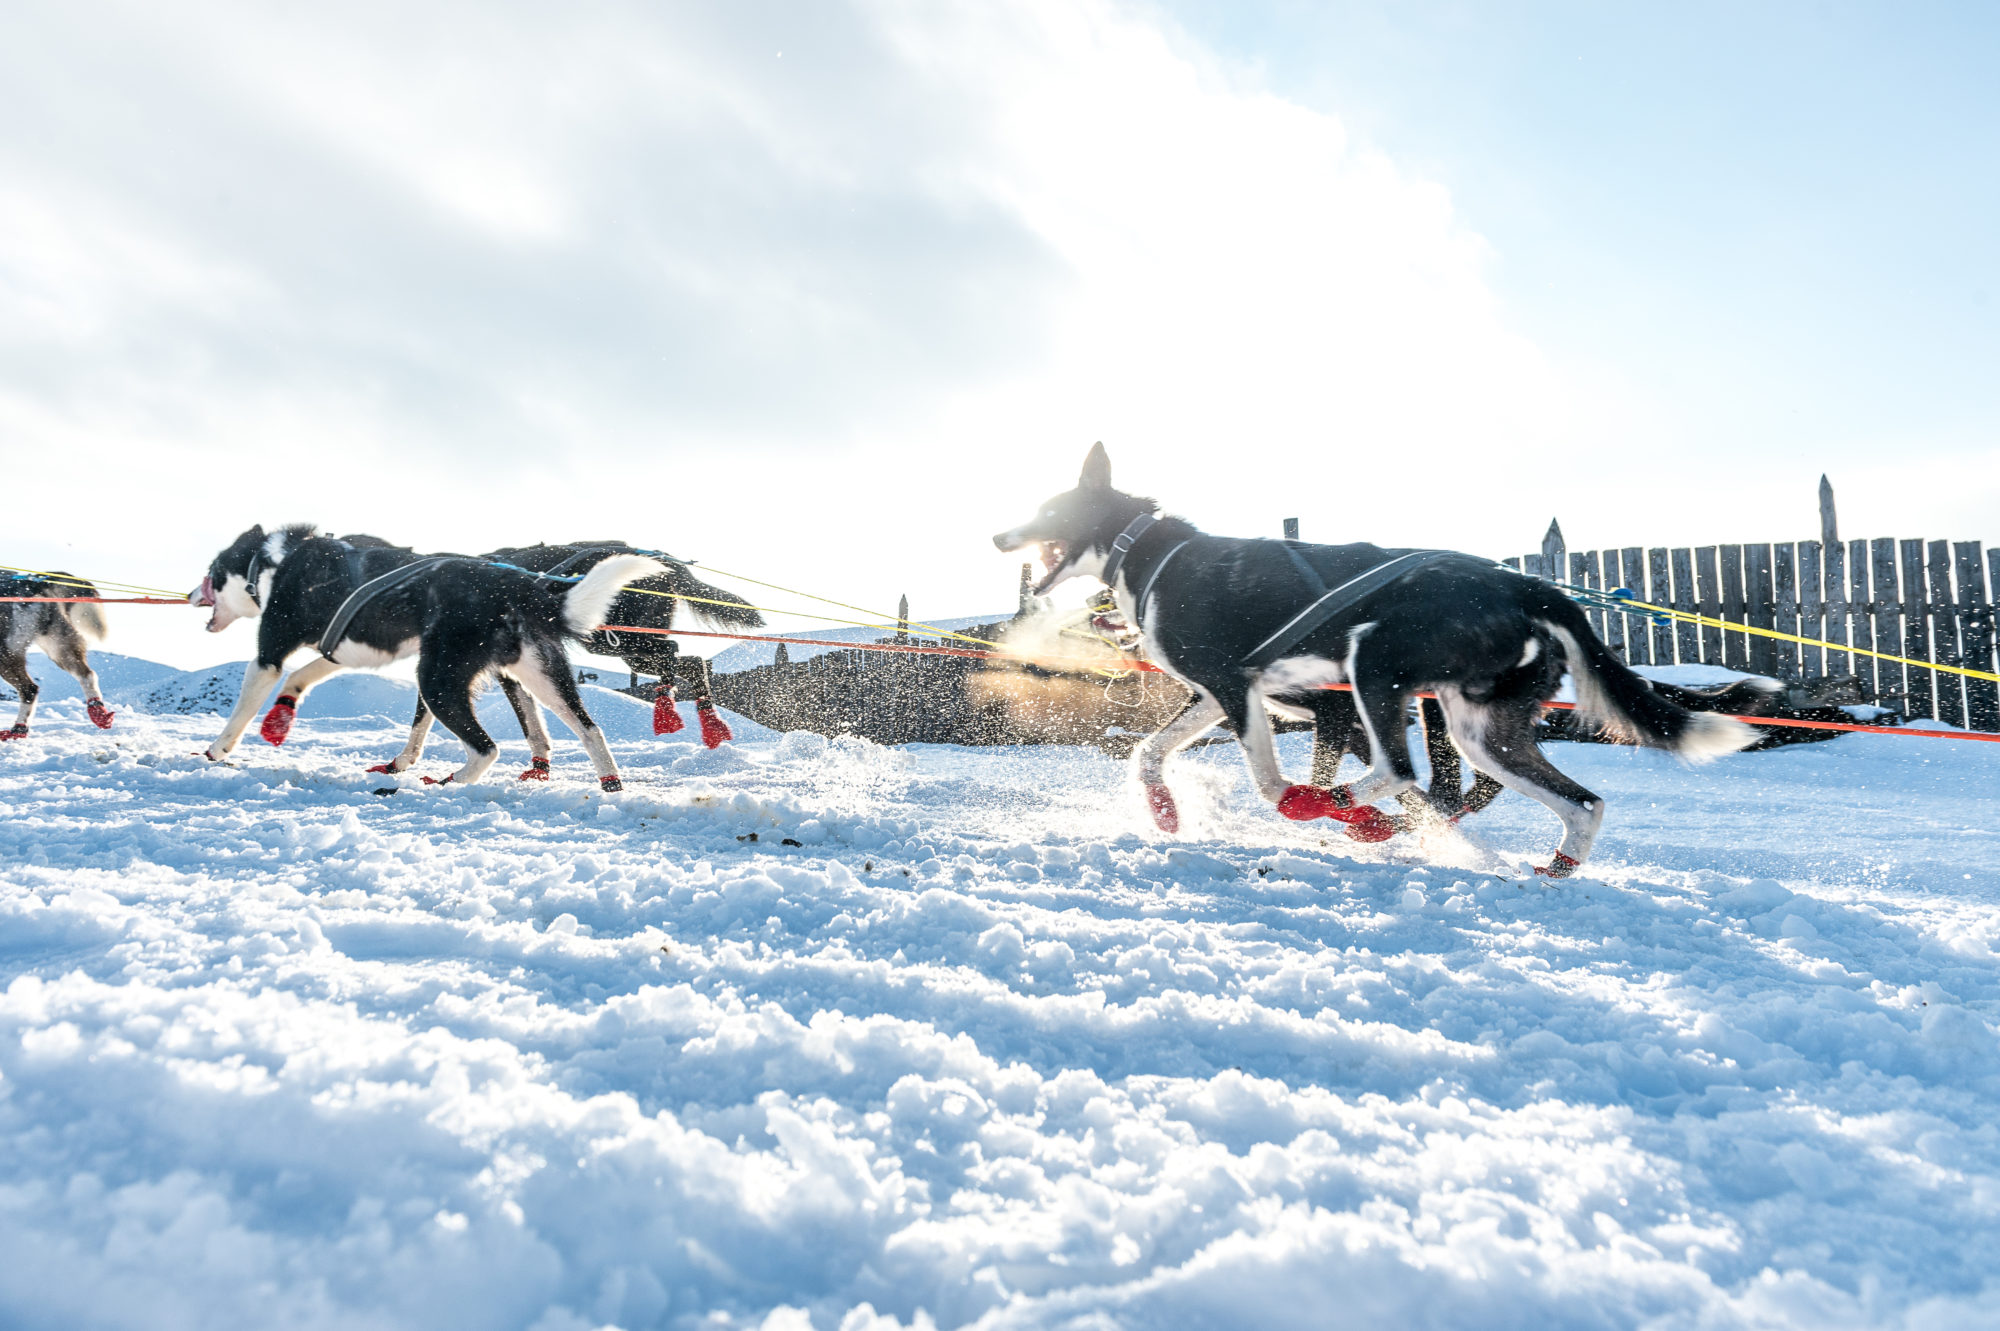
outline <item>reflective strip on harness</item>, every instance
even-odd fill
[[[318,652],[330,660],[357,615],[377,597],[409,581],[450,558],[445,555],[416,560],[362,584],[343,601],[318,642]]]
[[[1272,664],[1288,650],[1335,617],[1371,594],[1431,564],[1453,557],[1454,551],[1412,551],[1385,562],[1325,592],[1279,628],[1243,658],[1243,666],[1253,670],[1260,670]]]

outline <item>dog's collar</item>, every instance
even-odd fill
[[[262,609],[257,583],[263,558],[263,549],[259,546],[252,554],[246,570],[247,594],[254,605]]]
[[[1159,521],[1156,515],[1149,513],[1141,513],[1132,520],[1114,540],[1108,557],[1099,578],[1108,587],[1115,587],[1115,581],[1126,557],[1132,547],[1143,534]]]

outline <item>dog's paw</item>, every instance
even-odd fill
[[[0,741],[5,741],[23,739],[29,735],[29,728],[25,725],[17,725],[5,730],[0,730]]]
[[[1155,783],[1147,786],[1147,801],[1153,820],[1160,831],[1170,834],[1177,833],[1180,825],[1176,801],[1167,785]]]
[[[517,779],[524,781],[549,781],[551,777],[550,759],[541,757],[531,758],[531,766],[520,773]]]
[[[1556,852],[1550,865],[1536,868],[1534,872],[1537,877],[1545,877],[1551,879],[1561,879],[1572,875],[1581,866],[1581,861],[1559,851]]]
[[[1346,824],[1345,835],[1356,842],[1373,844],[1391,839],[1399,830],[1396,820],[1369,805],[1355,811],[1358,815]]]
[[[281,696],[273,705],[263,722],[260,731],[261,738],[274,745],[283,745],[296,718],[296,697]]]
[[[616,775],[600,777],[600,788],[606,793],[618,793],[624,789],[621,779]]]
[[[87,714],[92,723],[100,729],[108,729],[112,727],[115,715],[101,699],[94,698],[87,701]]]
[[[703,744],[710,749],[715,749],[734,738],[731,729],[714,708],[713,704],[704,700],[696,704]]]

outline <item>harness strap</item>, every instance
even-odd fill
[[[1142,626],[1148,600],[1157,581],[1167,565],[1177,554],[1189,544],[1190,540],[1184,540],[1172,548],[1159,560],[1134,599],[1134,614]]]
[[[330,659],[357,615],[379,596],[412,580],[419,575],[446,561],[450,556],[432,556],[401,566],[360,585],[343,601],[319,640],[317,647],[321,655]]]
[[[1141,513],[1132,520],[1114,540],[1109,556],[1099,577],[1106,586],[1113,586],[1127,554],[1139,538],[1159,520],[1155,514]]]
[[[1296,644],[1338,615],[1375,592],[1425,567],[1453,556],[1451,550],[1412,551],[1393,558],[1325,592],[1276,630],[1245,657],[1242,664],[1248,669],[1261,670],[1270,665]]]

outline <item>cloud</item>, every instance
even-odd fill
[[[51,503],[21,514],[18,557],[178,587],[242,526],[301,517],[441,549],[614,534],[702,554],[743,572],[885,602],[906,588],[930,614],[1006,605],[1010,581],[981,538],[1069,479],[1086,444],[1105,437],[1125,477],[1221,529],[1260,530],[1301,508],[1324,528],[1358,508],[1351,483],[1450,457],[1473,489],[1499,470],[1501,452],[1574,431],[1578,396],[1506,322],[1481,274],[1489,258],[1440,187],[1351,142],[1338,119],[1274,98],[1148,11],[1101,0],[964,5],[867,0],[849,4],[85,7],[41,4],[19,13],[0,59],[0,428],[11,463],[90,506]],[[185,665],[236,648],[128,611],[117,630]]]

